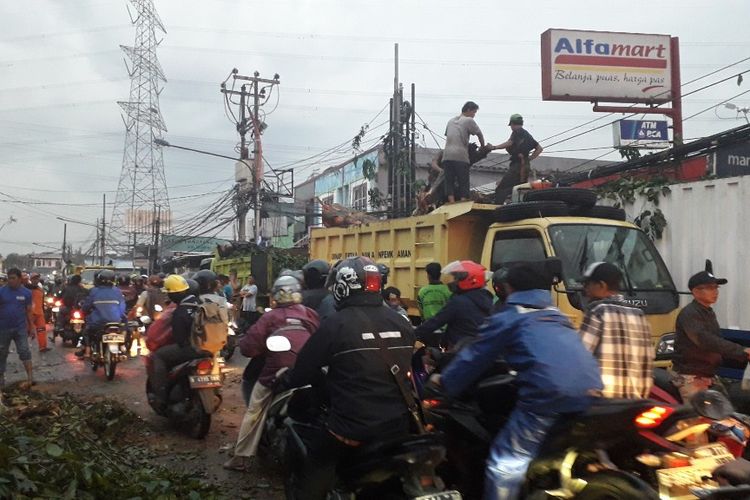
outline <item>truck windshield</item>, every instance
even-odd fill
[[[87,284],[93,284],[95,275],[98,270],[85,270],[81,272],[81,279],[82,283]]]
[[[561,259],[563,266],[563,279],[568,290],[581,288],[580,280],[586,268],[592,263],[602,261],[617,265],[623,272],[624,277],[623,290],[664,291],[675,291],[675,286],[665,265],[653,244],[642,231],[632,228],[600,225],[567,224],[550,226],[549,233],[556,256]]]

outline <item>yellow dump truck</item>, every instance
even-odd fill
[[[310,256],[333,262],[351,256],[366,256],[391,268],[388,284],[400,289],[410,316],[419,316],[416,300],[418,290],[428,282],[424,267],[433,261],[444,265],[452,261],[468,259],[479,262],[492,271],[508,264],[525,261],[537,261],[554,256],[563,262],[563,280],[553,288],[553,302],[578,326],[582,318],[583,300],[579,281],[586,267],[594,262],[605,261],[614,263],[624,271],[626,299],[632,304],[643,309],[649,318],[655,340],[664,333],[673,331],[679,302],[679,297],[671,277],[660,255],[648,237],[635,225],[624,221],[624,213],[610,207],[594,207],[584,210],[573,210],[580,215],[572,216],[564,210],[565,204],[546,204],[557,210],[535,211],[534,204],[518,204],[511,209],[468,202],[462,202],[443,206],[427,215],[388,220],[345,228],[315,228],[311,230]]]

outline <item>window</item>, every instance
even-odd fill
[[[543,242],[540,233],[534,230],[515,230],[513,231],[500,231],[496,233],[493,248],[491,266],[491,270],[494,271],[506,264],[517,262],[541,261],[545,259],[546,255]]]
[[[351,193],[352,207],[356,210],[363,211],[367,211],[367,184],[366,182],[353,187],[352,188]]]
[[[549,228],[550,237],[557,256],[563,261],[563,276],[567,287],[580,287],[579,281],[583,273],[590,264],[602,261],[612,263],[621,269],[626,281],[625,285],[627,289],[640,290],[675,290],[670,274],[654,246],[644,233],[633,228],[614,226],[570,224],[572,225],[556,225]]]

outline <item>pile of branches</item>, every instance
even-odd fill
[[[318,199],[318,201],[321,205],[322,217],[322,222],[325,227],[346,227],[365,224],[377,221],[377,218],[364,212],[354,210],[335,203],[329,204],[325,203]]]
[[[145,425],[137,416],[122,405],[111,400],[95,401],[82,401],[69,395],[51,396],[38,393],[25,393],[11,392],[5,400],[6,407],[0,418],[0,498],[29,499],[49,498],[66,499],[212,499],[220,497],[217,489],[181,473],[154,464],[154,456],[146,448],[133,445],[134,439]]]

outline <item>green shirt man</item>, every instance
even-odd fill
[[[441,267],[439,263],[431,263],[426,266],[425,270],[428,274],[429,284],[423,287],[419,290],[417,300],[421,315],[424,321],[428,320],[437,314],[444,306],[452,295],[447,286],[440,281],[440,273]]]

